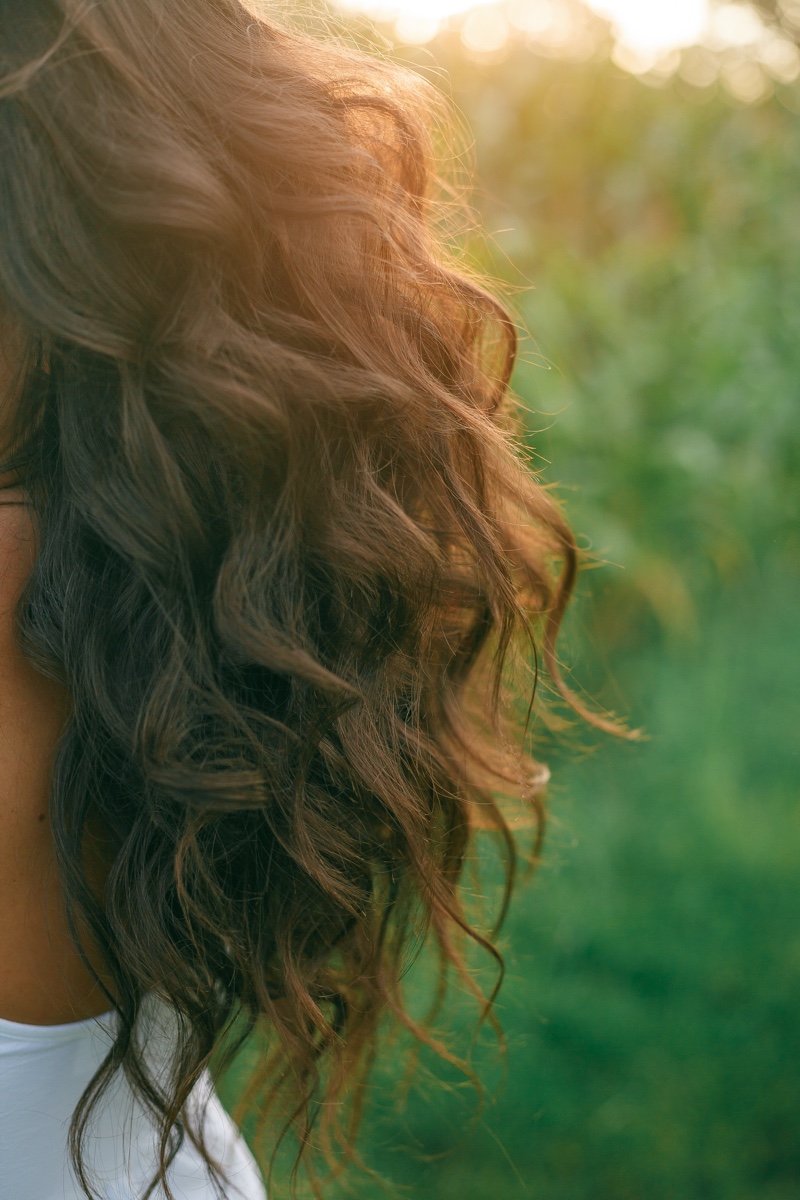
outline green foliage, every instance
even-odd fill
[[[514,381],[527,410],[530,442],[601,567],[587,572],[564,641],[579,682],[649,731],[644,745],[597,744],[592,754],[553,747],[552,824],[545,863],[533,883],[522,886],[503,937],[510,972],[498,1008],[509,1041],[505,1083],[489,1048],[475,1050],[494,1095],[474,1128],[469,1093],[424,1058],[425,1072],[401,1114],[394,1091],[394,1051],[381,1063],[363,1147],[366,1159],[410,1196],[446,1200],[792,1200],[800,1194],[797,995],[800,967],[797,885],[800,809],[797,803],[800,647],[796,632],[800,540],[800,123],[779,98],[754,109],[731,108],[715,95],[646,87],[605,64],[572,65],[540,60],[521,50],[496,67],[469,64],[444,40],[434,51],[475,134],[481,185],[478,207],[492,237],[474,250],[515,289],[514,301],[530,331]],[[466,1047],[473,1013],[455,993],[448,1012],[456,1040]],[[376,1183],[352,1178],[353,1195],[372,1200],[383,1194]],[[229,1099],[239,1085],[234,1071],[223,1084]]]
[[[796,116],[776,103],[750,110],[733,110],[718,98],[699,108],[676,90],[653,91],[601,64],[579,68],[519,57],[453,88],[476,130],[490,226],[512,228],[495,239],[521,277],[535,285],[521,296],[522,315],[535,341],[525,346],[515,383],[529,408],[532,443],[553,466],[545,473],[567,487],[575,523],[588,534],[595,553],[625,566],[630,586],[648,596],[662,623],[687,626],[690,605],[749,573],[768,556],[797,561],[800,508],[800,336],[800,125]]]

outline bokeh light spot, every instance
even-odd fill
[[[465,48],[474,54],[483,55],[495,55],[505,47],[509,39],[510,31],[509,23],[502,11],[496,7],[487,7],[472,10],[465,20],[461,30],[461,39]]]
[[[653,55],[696,42],[702,36],[708,21],[708,0],[589,0],[590,7],[611,21],[619,41],[632,51]]]

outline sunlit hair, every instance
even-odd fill
[[[71,1149],[86,1195],[95,1195],[83,1155],[89,1115],[119,1069],[160,1121],[162,1184],[180,1136],[200,1137],[185,1121],[187,1097],[233,1015],[273,1030],[280,1054],[264,1059],[261,1082],[272,1096],[289,1087],[299,1142],[346,1154],[355,1134],[336,1101],[360,1094],[382,1013],[429,1037],[407,1012],[399,984],[409,944],[427,930],[445,963],[465,971],[459,931],[473,935],[457,889],[475,827],[495,829],[506,842],[513,876],[513,841],[496,797],[519,798],[541,819],[542,770],[523,750],[522,717],[534,687],[534,633],[551,679],[560,684],[553,646],[577,567],[571,533],[525,461],[508,383],[515,352],[515,328],[500,303],[452,262],[436,232],[434,140],[442,112],[431,88],[393,66],[258,20],[236,0],[6,0],[0,49],[0,284],[4,305],[28,338],[8,468],[23,477],[38,526],[38,560],[19,609],[21,643],[32,661],[67,687],[72,710],[56,756],[51,805],[58,864],[74,926],[100,947],[120,1035],[73,1118]],[[133,1034],[145,995],[165,997],[180,1017],[176,1067],[168,1087],[151,1078]],[[85,843],[101,829],[109,871],[100,890],[89,877]]]

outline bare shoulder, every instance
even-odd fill
[[[33,668],[19,648],[15,634],[15,608],[34,562],[35,546],[32,516],[21,493],[0,489],[0,962],[0,1016],[13,1021],[47,1024],[82,1018],[104,1007],[70,942],[55,873],[48,810],[49,792],[54,752],[69,709],[64,691]]]

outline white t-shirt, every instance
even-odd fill
[[[86,1200],[70,1165],[67,1143],[69,1123],[79,1098],[109,1048],[116,1019],[114,1013],[77,1023],[46,1026],[27,1025],[0,1019],[0,1200]],[[157,1159],[157,1141],[152,1121],[135,1098],[120,1072],[100,1101],[100,1110],[90,1125],[85,1143],[90,1179],[105,1200],[141,1200],[154,1176]],[[229,1181],[222,1194],[226,1200],[267,1200],[260,1173],[243,1139],[217,1097],[207,1072],[193,1091],[189,1107],[203,1127],[210,1154],[224,1169]],[[176,1200],[219,1200],[219,1196],[198,1153],[186,1137],[167,1175]],[[144,1047],[149,1062],[168,1061],[169,1021],[165,1007],[154,1002],[149,1008]],[[151,1200],[163,1200],[165,1192],[159,1187]]]

